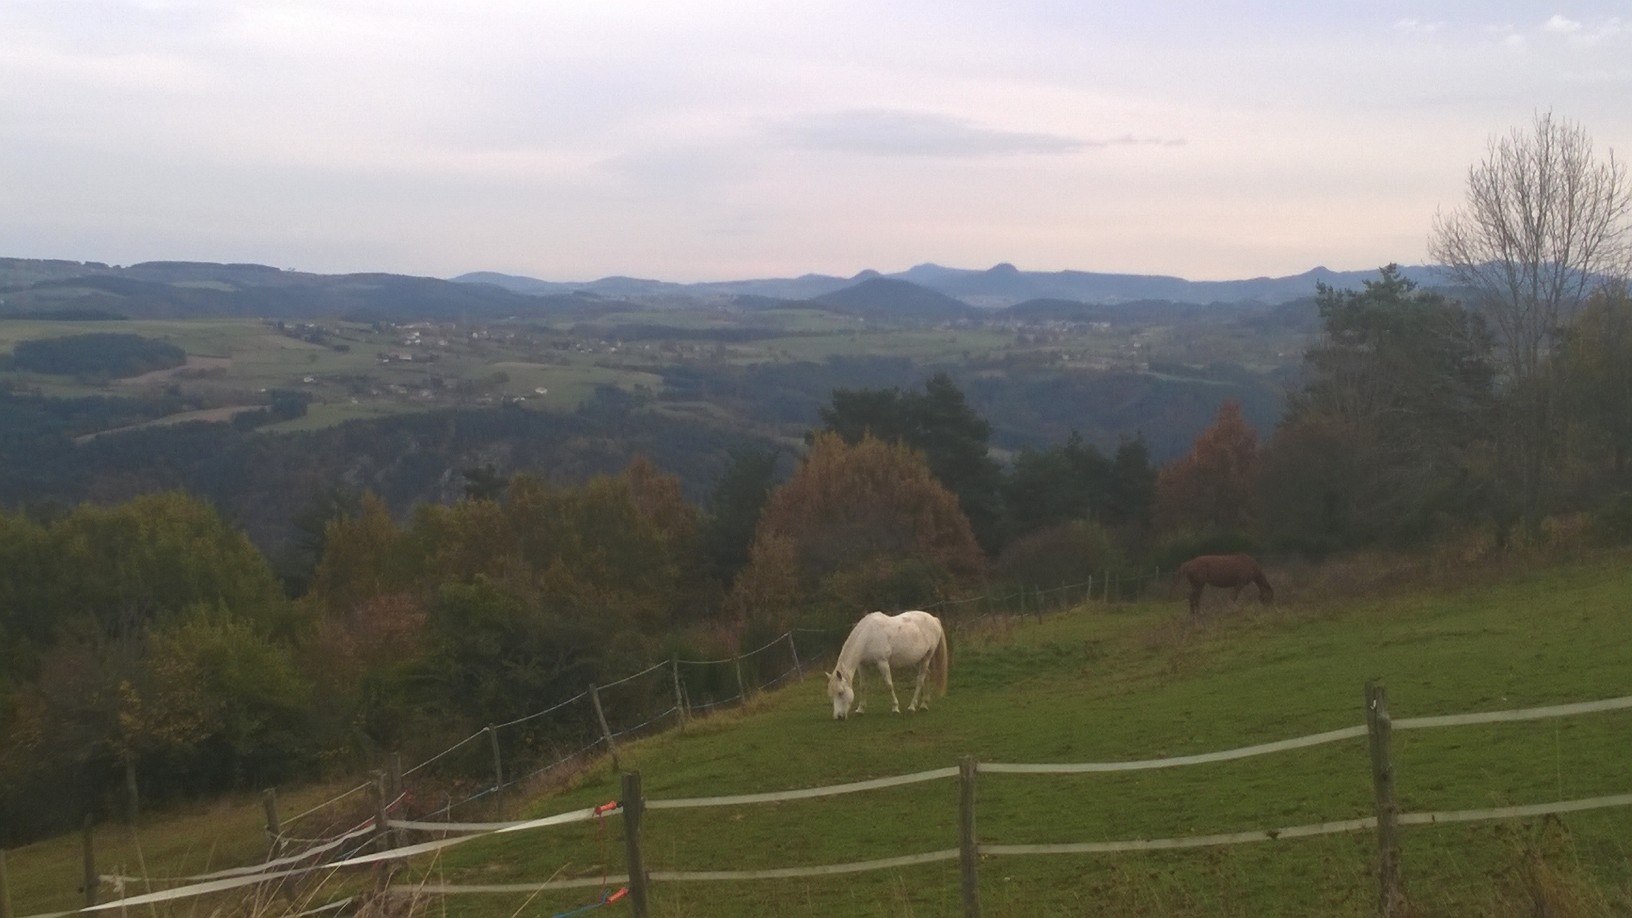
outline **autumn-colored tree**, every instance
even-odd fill
[[[955,494],[980,543],[989,551],[1000,547],[999,510],[1000,470],[989,454],[990,424],[968,405],[963,394],[947,373],[937,373],[925,381],[922,393],[889,389],[834,390],[831,406],[819,410],[825,431],[839,434],[847,443],[856,444],[865,436],[907,445],[921,452],[938,480]]]
[[[393,519],[383,500],[372,494],[364,494],[356,516],[336,518],[328,522],[323,543],[323,554],[312,577],[311,598],[329,617],[349,617],[362,604],[377,597],[407,589],[416,579],[419,569],[407,539]]]
[[[733,594],[732,607],[745,619],[780,619],[824,609],[846,616],[899,603],[922,603],[959,582],[977,578],[984,570],[984,557],[955,496],[936,480],[922,454],[899,443],[887,443],[867,435],[853,446],[834,433],[817,434],[799,470],[771,495],[761,516],[749,562]]]
[[[418,726],[422,731],[426,724],[425,694],[418,689],[431,645],[427,634],[427,611],[421,598],[406,591],[367,599],[344,618],[326,618],[318,623],[316,639],[305,647],[300,661],[323,704],[314,713],[318,730],[328,736],[345,736],[358,727],[377,744],[398,749]]]
[[[1238,402],[1224,401],[1213,424],[1196,438],[1188,455],[1165,466],[1157,473],[1155,523],[1163,531],[1222,532],[1245,532],[1251,530],[1257,521],[1256,479],[1258,468],[1257,435],[1245,421]]]

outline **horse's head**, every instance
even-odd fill
[[[854,700],[854,690],[851,680],[836,668],[831,672],[827,673],[828,679],[828,692],[833,704],[833,718],[840,720],[846,719]]]

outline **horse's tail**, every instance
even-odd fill
[[[944,627],[940,632],[933,667],[936,671],[936,683],[939,694],[944,697],[947,690],[949,663],[949,649]]]

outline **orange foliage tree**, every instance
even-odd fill
[[[718,611],[718,595],[705,590],[698,511],[684,501],[678,479],[638,457],[618,476],[598,476],[579,486],[557,487],[530,475],[516,475],[502,490],[502,500],[485,495],[448,505],[420,505],[405,526],[396,526],[377,499],[365,499],[360,515],[331,525],[309,598],[324,614],[325,659],[336,663],[336,696],[353,698],[357,708],[345,714],[380,740],[409,722],[408,713],[432,703],[469,718],[493,720],[532,710],[593,680],[645,666],[672,627]],[[369,648],[392,647],[384,656]]]
[[[1258,512],[1255,486],[1258,470],[1257,434],[1245,421],[1238,402],[1224,401],[1213,424],[1196,438],[1188,455],[1164,466],[1157,476],[1155,517],[1157,528],[1167,532],[1226,533],[1248,533],[1255,527]]]
[[[818,434],[798,471],[770,496],[757,527],[749,561],[732,591],[731,607],[745,623],[774,628],[797,619],[847,621],[869,610],[917,605],[983,575],[985,560],[956,497],[936,480],[921,452],[866,436],[852,446],[834,432]]]

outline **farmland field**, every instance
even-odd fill
[[[483,322],[270,321],[244,318],[98,321],[0,320],[0,359],[21,341],[113,332],[165,341],[186,351],[188,366],[121,380],[28,372],[0,363],[0,387],[58,398],[104,395],[179,399],[187,413],[266,405],[271,391],[296,391],[308,399],[307,416],[270,425],[270,430],[306,430],[361,418],[451,408],[478,408],[508,403],[549,411],[575,411],[603,387],[662,399],[669,374],[717,378],[760,367],[818,367],[831,360],[894,362],[898,376],[917,366],[948,370],[967,376],[1012,377],[1021,366],[1033,374],[1091,374],[1115,369],[1148,374],[1155,380],[1178,379],[1173,368],[1203,357],[1198,366],[1233,360],[1259,374],[1297,361],[1302,338],[1285,330],[1268,336],[1247,333],[1222,320],[1184,331],[1162,326],[1112,327],[1104,323],[889,323],[815,309],[785,309],[728,314],[712,310],[660,310]],[[753,426],[747,418],[735,417],[737,426]],[[1269,383],[1257,382],[1264,391],[1280,391]],[[825,396],[822,391],[805,393],[813,401]]]

